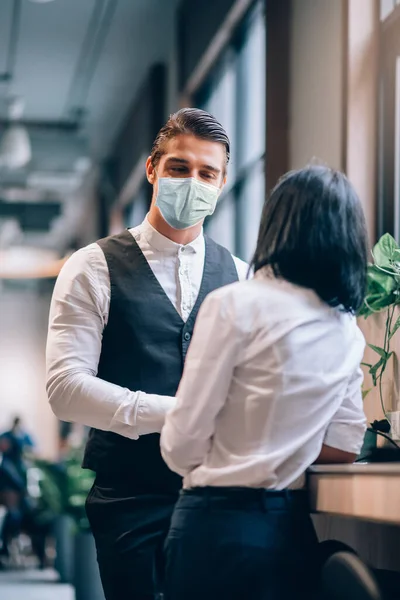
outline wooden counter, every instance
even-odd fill
[[[312,511],[316,513],[322,513],[396,525],[400,525],[400,463],[374,464],[360,464],[347,465],[320,465],[309,468],[309,483],[311,506]]]

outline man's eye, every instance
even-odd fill
[[[186,169],[183,167],[171,167],[170,171],[171,170],[173,172],[181,173],[185,172]]]
[[[213,173],[207,172],[201,174],[202,178],[207,179],[215,179],[215,175]]]

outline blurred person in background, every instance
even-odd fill
[[[202,302],[211,291],[246,277],[248,266],[203,234],[203,219],[213,213],[226,180],[230,146],[226,132],[213,116],[198,109],[182,109],[171,117],[158,134],[146,164],[147,179],[154,189],[149,213],[141,225],[90,245],[76,252],[63,267],[56,283],[51,304],[47,348],[47,387],[50,404],[58,418],[92,427],[85,453],[83,466],[96,472],[95,483],[87,501],[87,513],[95,538],[102,582],[107,600],[149,600],[159,597],[163,588],[163,545],[182,480],[168,469],[160,455],[159,436],[167,411],[173,407],[195,321]]]
[[[184,477],[184,489],[175,508],[166,545],[166,600],[244,600],[282,600],[311,597],[317,578],[317,539],[309,513],[304,473],[314,462],[353,462],[362,447],[366,424],[361,394],[362,374],[360,367],[365,345],[354,315],[364,302],[367,262],[367,235],[361,203],[345,175],[324,167],[310,167],[284,176],[265,203],[253,265],[256,277],[250,281],[233,284],[210,294],[201,308],[174,408],[167,415],[161,438],[162,453],[170,468]]]
[[[13,419],[11,428],[0,435],[0,439],[8,448],[3,454],[3,456],[12,462],[22,473],[24,470],[24,453],[34,450],[34,444],[31,437],[24,428],[21,417],[17,416]]]
[[[13,419],[11,428],[0,435],[0,501],[7,508],[7,513],[1,533],[2,541],[0,552],[3,556],[8,556],[10,541],[20,533],[21,527],[26,509],[27,475],[27,471],[26,454],[33,451],[34,445],[32,438],[24,429],[21,418],[18,416]]]

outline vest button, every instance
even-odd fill
[[[191,334],[189,332],[185,332],[184,337],[185,340],[188,341],[191,339]]]

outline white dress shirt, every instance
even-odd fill
[[[54,412],[61,420],[79,423],[135,439],[141,435],[161,431],[166,411],[174,405],[175,398],[146,393],[140,390],[130,390],[100,379],[96,377],[101,349],[103,331],[107,323],[110,304],[110,279],[105,256],[97,243],[93,243],[73,254],[63,267],[55,285],[50,310],[47,350],[47,390],[50,403]],[[202,278],[205,256],[205,244],[203,233],[190,244],[182,246],[164,237],[153,228],[146,218],[142,224],[130,231],[142,251],[155,275],[183,320],[187,320],[198,296]],[[244,279],[247,274],[247,264],[234,257],[239,278]],[[131,292],[142,293],[140,289]]]
[[[258,273],[253,280],[228,286],[210,294],[202,305],[196,324],[175,406],[167,415],[161,438],[162,455],[171,469],[184,476],[184,487],[219,486],[242,486],[271,489],[281,489],[303,486],[306,469],[317,459],[323,443],[350,453],[360,453],[366,422],[363,410],[361,389],[362,373],[360,367],[365,345],[364,339],[353,317],[322,302],[313,291],[298,287],[268,275]]]

